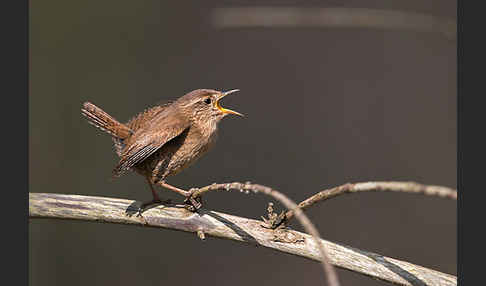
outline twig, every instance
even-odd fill
[[[299,203],[299,209],[304,210],[318,202],[322,202],[328,199],[344,194],[363,192],[372,192],[385,191],[396,192],[415,193],[457,200],[457,191],[443,186],[425,185],[413,182],[395,182],[391,181],[389,182],[375,182],[349,183],[329,189],[324,190]],[[287,223],[294,215],[294,210],[288,210],[280,221],[276,221],[272,227],[274,228],[278,226],[282,223]]]
[[[364,8],[353,8],[331,7],[323,8],[315,7],[309,8],[287,7],[269,7],[258,6],[254,7],[239,7],[217,8],[213,10],[212,17],[213,25],[218,28],[244,28],[253,27],[266,28],[289,27],[347,27],[374,28],[392,30],[405,30],[421,32],[434,32],[442,34],[449,40],[455,41],[457,31],[455,19],[439,17],[420,13],[391,10],[372,9]]]
[[[271,188],[257,184],[233,182],[234,183],[218,184],[213,184],[200,189],[192,189],[192,198],[198,198],[204,193],[211,191],[226,190],[226,191],[237,190],[248,192],[251,191],[258,194],[260,192],[273,197],[285,205],[286,208],[293,210],[295,215],[306,231],[310,233],[314,238],[322,257],[322,265],[330,286],[338,286],[339,282],[335,271],[329,262],[329,258],[323,245],[319,241],[320,236],[319,232],[303,212],[299,208],[297,204],[280,192]]]
[[[29,193],[29,218],[47,218],[68,219],[106,223],[113,223],[164,228],[196,233],[200,230],[209,236],[255,244],[321,262],[321,256],[316,244],[310,235],[288,229],[284,230],[288,238],[295,238],[293,242],[283,242],[275,237],[276,231],[261,227],[261,221],[200,209],[199,213],[193,213],[181,207],[160,207],[149,209],[143,213],[143,217],[127,216],[127,213],[137,213],[140,202],[130,200],[74,195],[35,193]],[[344,269],[363,274],[367,276],[400,285],[457,285],[457,277],[406,262],[350,247],[323,240],[320,242],[325,245],[331,264]]]

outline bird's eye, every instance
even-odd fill
[[[204,101],[206,104],[210,104],[211,102],[211,98],[209,97],[204,100]]]

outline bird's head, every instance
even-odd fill
[[[191,118],[192,121],[200,124],[211,125],[215,125],[224,117],[231,114],[240,116],[244,116],[241,113],[221,107],[220,100],[227,95],[238,91],[240,90],[236,89],[224,92],[210,89],[198,89],[188,93],[177,100],[177,103],[184,113]]]

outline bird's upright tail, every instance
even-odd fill
[[[100,108],[89,102],[84,102],[82,110],[81,108],[82,113],[87,119],[89,123],[108,133],[114,137],[118,139],[125,139],[131,136],[133,132],[130,128],[123,124],[119,122]]]

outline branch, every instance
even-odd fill
[[[251,191],[255,193],[263,193],[273,197],[282,203],[289,209],[293,210],[294,214],[305,229],[308,232],[313,236],[322,258],[322,263],[324,271],[327,275],[329,285],[334,286],[339,286],[337,275],[329,262],[329,258],[323,245],[319,241],[320,236],[318,231],[307,217],[299,208],[297,204],[296,204],[281,193],[271,188],[261,185],[248,182],[244,184],[237,182],[221,184],[214,184],[201,188],[202,189],[195,188],[191,190],[191,197],[195,199],[199,198],[205,193],[211,191],[219,191],[224,190],[228,191],[235,190],[244,191],[248,193]],[[275,222],[279,216],[272,216],[272,209],[270,205],[269,212],[270,221],[265,221],[267,227],[272,228],[275,224]],[[285,214],[283,212],[280,217]]]
[[[320,8],[316,7],[310,8],[284,7],[257,7],[243,7],[217,8],[213,10],[212,17],[213,25],[218,28],[243,28],[254,27],[265,28],[288,27],[349,27],[370,28],[390,30],[406,30],[420,32],[432,32],[439,33],[449,40],[455,41],[457,32],[456,20],[454,19],[439,17],[420,13],[391,10],[372,9],[364,8],[346,8],[336,7]]]
[[[261,185],[247,183],[243,184],[236,182],[229,184],[223,184],[218,188],[217,184],[214,184],[207,189],[213,188],[213,190],[221,189],[230,190],[250,190],[256,193],[261,192],[270,196],[271,196],[282,203],[289,209],[294,211],[295,215],[306,231],[307,231],[312,235],[320,253],[322,258],[321,260],[326,277],[328,278],[328,282],[330,286],[339,286],[339,282],[335,271],[329,261],[328,255],[322,243],[320,243],[320,235],[318,231],[305,214],[299,209],[298,205],[291,200],[282,193],[268,187]],[[198,190],[196,189],[192,196],[197,197],[196,193]]]
[[[237,190],[248,193],[251,191],[258,194],[260,192],[273,197],[282,203],[289,209],[293,210],[293,212],[306,231],[312,235],[315,241],[322,258],[321,261],[328,280],[329,285],[334,286],[339,286],[337,275],[329,262],[329,258],[323,245],[320,242],[320,236],[318,231],[305,214],[299,209],[298,205],[291,200],[282,193],[269,187],[257,184],[251,184],[249,181],[244,184],[237,182],[221,184],[213,184],[200,189],[196,188],[191,189],[191,198],[194,199],[200,198],[205,193],[210,191],[227,190],[225,191]],[[275,221],[279,216],[272,216],[273,209],[270,205],[269,210],[269,221],[265,221],[265,226],[271,228],[275,225]],[[283,216],[284,212],[280,215]]]
[[[47,218],[68,219],[106,223],[112,223],[164,228],[196,233],[202,238],[205,234],[216,237],[259,245],[287,253],[317,261],[321,261],[321,257],[317,246],[311,236],[307,234],[288,229],[278,229],[274,230],[262,227],[260,221],[202,209],[197,213],[193,213],[181,207],[160,207],[149,209],[143,213],[143,217],[131,216],[137,212],[140,203],[132,200],[74,195],[39,193],[29,193],[29,218]],[[457,285],[457,277],[406,262],[347,246],[321,240],[327,251],[331,264],[344,269],[363,274],[367,276],[400,285]]]
[[[413,193],[422,194],[430,196],[436,196],[450,199],[457,200],[457,191],[443,186],[425,185],[413,182],[365,182],[361,183],[355,183],[353,184],[349,183],[329,189],[324,190],[314,195],[303,201],[298,205],[301,210],[304,210],[318,202],[322,202],[331,198],[344,194],[363,192],[376,192],[380,191]],[[287,223],[294,215],[294,210],[288,210],[280,221],[275,221],[272,227],[274,228],[283,223]]]

